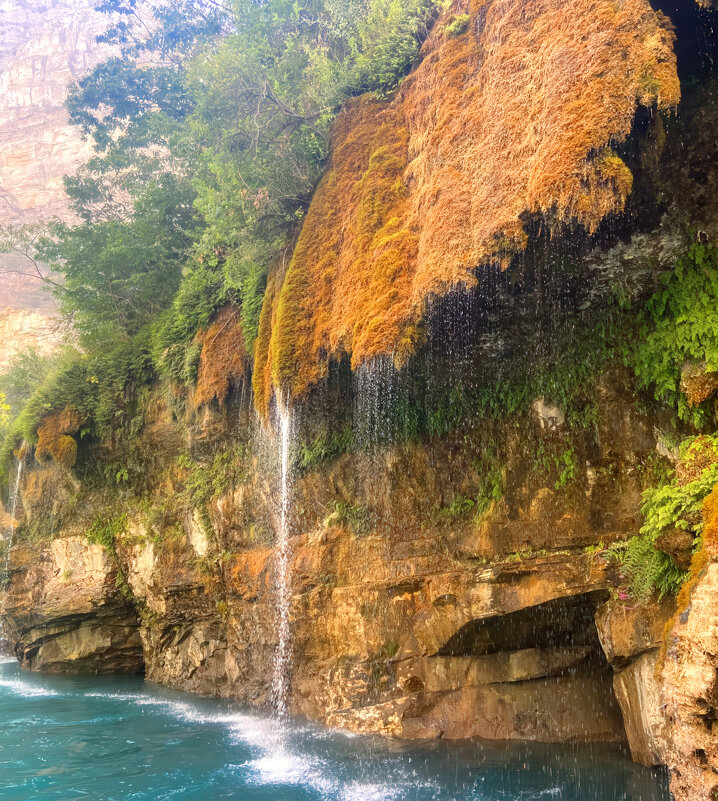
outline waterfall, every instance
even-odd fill
[[[15,516],[17,512],[17,505],[19,497],[21,482],[23,463],[23,459],[19,456],[16,460],[16,476],[9,499],[9,510],[11,521],[10,523],[9,534],[0,536],[0,541],[2,541],[4,548],[2,572],[0,572],[0,581],[4,585],[7,581],[9,574],[9,566],[10,550],[15,531]],[[6,599],[7,588],[3,585],[0,597],[0,642],[5,638],[5,626],[4,621],[6,606]]]
[[[279,528],[277,533],[275,573],[278,641],[274,657],[273,684],[273,701],[277,716],[281,719],[287,716],[289,684],[289,674],[291,658],[291,634],[290,615],[291,593],[290,558],[290,514],[291,500],[290,469],[292,422],[290,409],[278,404],[280,459],[280,503]]]
[[[391,358],[387,356],[378,356],[365,364],[360,365],[354,375],[355,393],[354,410],[354,427],[357,444],[362,450],[372,453],[383,447],[391,445],[394,439],[395,427],[392,416],[399,394],[399,383],[398,374]]]
[[[11,543],[14,536],[15,526],[15,517],[17,509],[17,504],[19,496],[23,464],[22,458],[17,458],[16,476],[12,493],[9,500],[9,504],[11,520],[9,541]]]

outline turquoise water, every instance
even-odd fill
[[[632,764],[622,752],[601,747],[588,748],[527,745],[497,746],[478,742],[461,743],[400,744],[377,738],[348,736],[298,722],[282,732],[272,718],[240,711],[231,704],[168,691],[135,678],[54,677],[23,673],[15,663],[0,662],[0,800],[5,801],[141,801],[239,799],[250,801],[397,801],[436,799],[493,801],[668,801],[663,776]]]

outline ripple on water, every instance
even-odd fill
[[[12,679],[0,678],[0,688],[4,689],[14,694],[24,697],[50,697],[60,695],[57,691],[38,685],[33,684],[19,679]]]
[[[25,674],[7,663],[0,667],[0,801],[80,801],[135,801],[240,799],[244,801],[554,801],[667,801],[668,795],[648,772],[633,765],[615,751],[545,751],[539,746],[502,747],[477,744],[398,744],[290,721],[280,726],[276,719],[234,709],[230,703],[184,696],[134,679],[46,677]]]

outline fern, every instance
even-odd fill
[[[663,273],[659,280],[659,286],[647,303],[641,314],[639,335],[629,357],[641,385],[646,388],[652,388],[656,399],[674,407],[681,418],[699,425],[704,423],[706,415],[704,408],[691,409],[680,391],[681,370],[686,361],[692,360],[704,363],[708,371],[718,371],[718,250],[715,246],[694,243],[683,258],[678,261],[674,269]]]
[[[678,486],[675,482],[645,491],[642,510],[645,520],[638,536],[611,549],[621,564],[622,570],[629,582],[632,596],[640,600],[645,600],[655,591],[662,597],[669,594],[676,594],[688,576],[688,572],[680,569],[669,555],[655,545],[662,534],[672,528],[689,530],[696,535],[698,546],[702,529],[702,504],[718,482],[718,464],[714,464],[704,471],[698,479],[683,486]]]

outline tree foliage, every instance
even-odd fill
[[[23,438],[32,441],[42,416],[70,405],[83,418],[85,432],[99,437],[127,418],[137,384],[150,379],[157,371],[184,384],[193,381],[200,358],[195,334],[210,323],[215,312],[228,301],[241,309],[242,328],[249,351],[255,337],[268,269],[287,254],[325,164],[332,123],[347,98],[370,90],[383,95],[393,90],[413,64],[435,8],[435,0],[236,0],[232,3],[203,0],[164,1],[98,0],[97,9],[112,15],[100,40],[116,47],[116,53],[71,87],[67,103],[70,119],[92,143],[96,154],[65,183],[78,223],[55,223],[49,231],[6,232],[7,248],[23,251],[29,270],[41,280],[52,280],[64,316],[73,326],[81,351],[60,354],[41,382],[29,381],[24,395],[16,393],[12,412],[19,412],[2,446],[5,457]],[[42,275],[41,260],[52,263],[54,275]]]
[[[125,220],[107,220],[83,223],[75,226],[59,223],[54,226],[50,235],[39,242],[39,253],[63,279],[55,291],[63,314],[71,321],[83,347],[95,352],[114,347],[118,341],[131,337],[170,305],[179,285],[183,267],[191,250],[197,225],[191,186],[166,174],[158,177],[135,199],[132,210]]]

